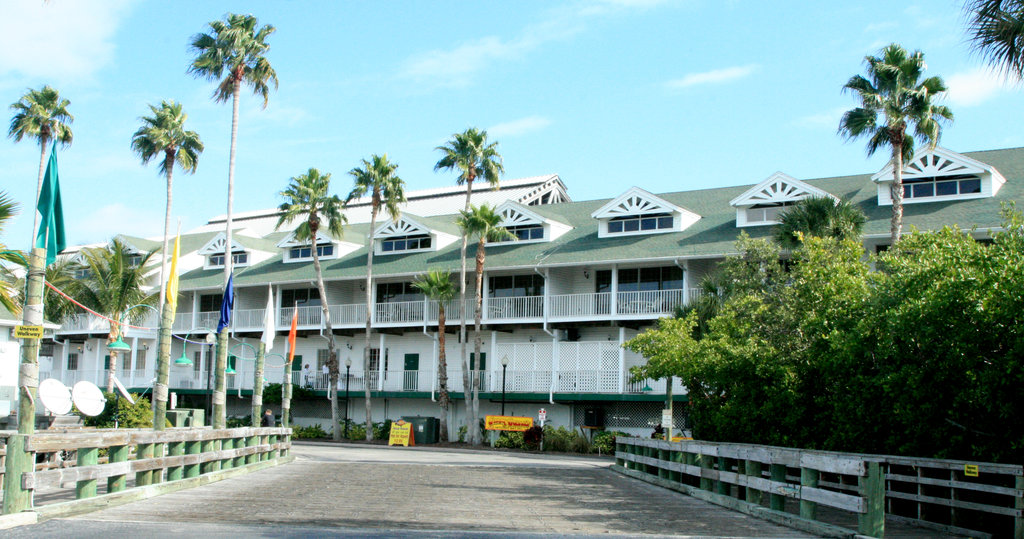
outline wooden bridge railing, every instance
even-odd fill
[[[815,533],[852,533],[852,519],[839,525],[821,521],[818,508],[823,506],[856,516],[856,533],[883,538],[886,516],[933,529],[978,537],[1011,536],[1021,538],[1023,533],[1024,479],[1021,466],[998,464],[803,450],[789,448],[695,441],[670,442],[638,438],[618,438],[616,442],[616,466],[623,473],[695,495],[716,503],[771,518],[785,524],[813,523]],[[787,499],[799,505],[798,515],[786,513]]]
[[[139,429],[79,429],[55,432],[49,431],[26,435],[9,435],[8,442],[22,443],[30,463],[35,463],[37,453],[62,453],[70,456],[61,467],[45,469],[29,464],[21,474],[19,489],[31,503],[33,490],[56,489],[75,484],[75,499],[89,498],[98,495],[98,481],[106,479],[106,494],[126,491],[129,476],[133,475],[137,486],[197,477],[203,474],[245,466],[288,456],[291,448],[291,429],[278,427],[230,429],[190,428],[173,428],[162,431]]]

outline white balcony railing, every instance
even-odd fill
[[[684,304],[684,289],[675,289],[671,290],[617,292],[617,313],[622,314],[634,315],[657,314],[670,314],[676,307]]]
[[[424,313],[425,301],[416,301],[381,303],[376,304],[375,321],[379,323],[422,323],[424,319]]]
[[[543,317],[543,296],[524,296],[520,297],[496,297],[488,298],[487,315],[487,320],[512,320],[530,318],[538,318]]]
[[[591,293],[556,295],[550,296],[550,318],[583,318],[591,316],[604,316],[610,314],[611,296],[610,291],[600,293]]]

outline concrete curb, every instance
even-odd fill
[[[39,521],[37,512],[32,511],[26,511],[24,512],[6,515],[0,515],[0,530],[12,528],[27,525],[35,524]]]
[[[509,451],[501,449],[482,449],[451,447],[438,447],[430,445],[415,446],[411,447],[339,442],[310,440],[297,440],[293,438],[291,441],[292,445],[304,445],[328,447],[341,447],[353,449],[364,449],[369,448],[395,450],[427,451],[461,453],[485,455],[492,455],[499,454],[505,456],[513,456],[550,458],[554,460],[563,459],[590,459],[598,461],[605,461],[611,464],[615,459],[614,455],[578,454],[569,454],[534,451]]]

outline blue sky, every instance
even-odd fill
[[[886,157],[866,158],[863,141],[845,142],[835,134],[840,114],[856,102],[839,90],[850,76],[863,72],[863,57],[894,41],[925,52],[930,75],[942,75],[952,88],[946,100],[957,117],[944,133],[942,145],[958,151],[1024,146],[1021,88],[1001,82],[969,50],[959,1],[802,2],[611,0],[583,2],[516,1],[500,2],[170,2],[115,0],[21,0],[0,4],[0,104],[15,103],[28,87],[55,86],[71,103],[75,141],[59,155],[68,238],[71,243],[101,242],[120,232],[151,237],[162,232],[165,187],[155,165],[143,166],[129,148],[130,140],[149,104],[172,98],[181,102],[207,146],[194,176],[175,174],[174,213],[188,230],[225,211],[231,105],[212,102],[213,84],[187,75],[189,38],[228,12],[251,13],[277,28],[268,57],[281,80],[265,111],[257,98],[245,93],[241,106],[235,212],[275,207],[289,179],[313,166],[333,174],[334,191],[344,196],[352,185],[346,172],[374,153],[388,153],[411,190],[454,184],[453,174],[433,172],[440,146],[451,134],[472,126],[487,129],[503,155],[508,178],[559,173],[574,200],[614,197],[633,185],[660,192],[757,183],[778,170],[802,179],[878,171]],[[27,248],[38,165],[38,146],[5,138],[0,144],[0,188],[22,203],[24,212],[3,232],[5,244]]]

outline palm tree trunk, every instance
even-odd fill
[[[476,274],[474,320],[474,355],[471,366],[472,370],[472,412],[474,439],[474,445],[482,444],[482,434],[479,429],[479,385],[477,377],[482,375],[479,370],[482,342],[481,334],[482,312],[482,276],[485,259],[485,238],[482,236],[478,244],[478,249],[476,255]]]
[[[902,178],[903,156],[903,136],[894,136],[892,142],[894,170],[894,180],[890,187],[890,194],[892,201],[891,234],[891,246],[894,247],[901,237],[903,214],[903,189]]]
[[[466,257],[468,238],[467,234],[464,230],[460,251],[460,260],[461,264],[460,277],[459,315],[460,319],[460,355],[463,374],[463,391],[466,404],[467,428],[470,438],[470,443],[474,443],[472,436],[473,429],[469,425],[472,409],[470,392],[471,374],[467,351],[466,308]],[[465,212],[469,212],[471,208],[471,195],[474,178],[471,173],[466,179],[467,189],[466,193]]]
[[[371,410],[370,358],[372,322],[372,274],[375,243],[374,239],[377,214],[379,209],[376,202],[379,198],[376,194],[373,198],[375,202],[371,210],[371,218],[367,257],[367,274],[365,286],[366,298],[366,313],[365,340],[363,364],[364,378],[365,410],[365,439],[368,441],[373,439],[373,430]],[[383,351],[379,351],[378,362],[383,361]],[[382,384],[383,379],[377,381]]]
[[[117,363],[117,357],[118,353],[115,351],[109,351],[108,371],[107,376],[106,392],[111,393],[114,391],[114,379]],[[108,344],[109,344],[115,341],[117,337],[119,329],[117,323],[111,322],[110,327],[110,331],[108,335]],[[110,318],[120,319],[116,315]]]
[[[335,339],[329,311],[329,306],[316,243],[317,228],[311,225],[312,250],[313,260],[317,278],[317,285],[320,297],[325,328],[327,332],[329,351],[328,361],[329,377],[329,385],[327,392],[331,403],[332,425],[332,438],[336,441],[341,441],[341,432],[339,424],[339,417],[337,393],[339,374]]]
[[[38,235],[38,229],[40,216],[38,211],[34,211],[34,208],[38,206],[39,197],[41,192],[45,171],[46,161],[46,149],[48,138],[44,133],[40,137],[40,145],[41,147],[37,186],[37,196],[35,201],[35,205],[32,212],[34,217],[32,232],[32,241],[31,245],[35,245],[36,236]]]
[[[438,322],[439,340],[439,366],[438,370],[439,382],[439,402],[441,410],[440,425],[440,442],[444,443],[449,440],[447,418],[450,405],[450,399],[448,389],[448,381],[446,357],[446,336],[445,331],[446,315],[443,300],[439,300],[439,318]]]
[[[240,92],[240,80],[236,78],[233,89],[232,122],[229,161],[227,210],[226,217],[226,229],[224,285],[224,293],[228,292],[226,288],[231,275],[233,263],[232,242],[232,216],[234,181],[237,144]],[[215,374],[216,386],[213,397],[213,427],[221,429],[226,427],[226,378],[225,371],[227,363],[228,349],[228,327],[225,327],[218,336],[217,355],[215,367]]]
[[[264,376],[266,352],[266,343],[261,340],[258,348],[255,366],[251,416],[251,426],[258,428],[261,424]]]
[[[157,378],[153,393],[154,415],[153,426],[156,431],[164,431],[167,405],[167,387],[169,380],[169,364],[171,341],[171,326],[173,322],[169,306],[166,302],[167,272],[167,256],[169,236],[169,228],[171,223],[173,167],[174,163],[174,150],[166,152],[165,158],[166,180],[166,198],[164,234],[161,255],[160,288],[159,304],[161,311],[161,319],[158,339]]]

